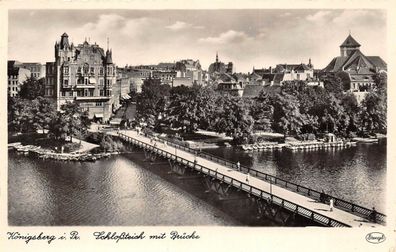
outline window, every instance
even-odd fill
[[[88,85],[88,78],[85,78],[84,80],[84,84],[87,85]]]
[[[80,75],[81,73],[81,69],[82,71],[81,66],[80,68],[79,66],[77,71]]]
[[[90,73],[93,74],[94,74],[94,67],[91,67],[90,69]]]
[[[65,66],[64,69],[64,74],[69,74],[69,67]]]
[[[88,96],[88,90],[86,88],[84,91],[84,96]]]
[[[102,102],[96,102],[96,106],[102,106]]]
[[[100,67],[100,75],[103,75],[103,67]]]
[[[83,68],[84,74],[88,74],[89,66],[88,64],[85,64]]]
[[[113,74],[113,68],[112,67],[108,67],[107,72],[110,76],[111,75]]]
[[[104,90],[102,89],[100,89],[100,96],[104,96]]]
[[[103,79],[99,79],[99,85],[102,86],[104,85],[104,80]]]
[[[64,79],[64,84],[66,87],[69,83],[69,80],[68,79]]]

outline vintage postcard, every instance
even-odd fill
[[[2,137],[1,237],[2,251],[78,251],[87,250],[210,251],[287,251],[298,248],[305,251],[395,251],[395,194],[392,184],[394,178],[392,148],[393,137],[392,122],[393,86],[386,84],[394,79],[394,9],[391,1],[316,1],[279,2],[269,1],[192,2],[168,1],[119,1],[0,1],[2,25],[1,50],[3,84],[2,101]]]

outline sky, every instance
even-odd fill
[[[156,64],[160,62],[172,62],[182,59],[199,59],[203,68],[207,69],[214,60],[218,51],[220,61],[227,63],[232,61],[237,72],[251,72],[253,67],[258,68],[273,66],[286,63],[291,64],[308,63],[309,57],[316,68],[324,68],[333,57],[339,56],[339,46],[345,40],[349,33],[361,44],[361,50],[366,56],[379,55],[387,62],[386,39],[386,11],[362,9],[356,10],[307,10],[285,9],[272,10],[259,9],[255,10],[9,10],[8,59],[24,62],[47,62],[54,61],[54,44],[65,31],[75,45],[83,43],[86,38],[91,43],[97,43],[106,50],[108,36],[113,55],[113,60],[118,66],[148,64]]]

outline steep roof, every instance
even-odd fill
[[[275,75],[273,80],[275,84],[279,84],[283,81],[284,75],[284,73],[279,73],[275,74]]]
[[[345,40],[340,46],[341,47],[360,47],[361,45],[349,34],[347,38]]]
[[[360,74],[350,74],[349,76],[351,81],[355,81],[355,82],[359,81],[364,82],[373,82],[374,80],[372,75]]]
[[[366,56],[366,57],[374,66],[384,70],[387,69],[387,65],[385,61],[384,60],[383,61],[381,57],[377,56]]]
[[[262,75],[267,72],[269,72],[269,70],[264,68],[260,69],[253,69],[252,74],[256,74],[261,76]]]
[[[310,70],[310,68],[306,65],[302,63],[301,64],[294,68],[294,70],[298,70],[302,71],[306,70]]]
[[[113,63],[112,60],[112,52],[108,50],[106,52],[106,64],[112,64]]]
[[[263,85],[259,85],[249,84],[245,86],[243,93],[243,97],[255,97],[259,95],[260,93],[264,88],[264,86]]]
[[[221,73],[218,79],[222,81],[223,82],[234,82],[236,81],[235,77],[234,77],[231,75],[226,73],[222,73],[222,75]]]

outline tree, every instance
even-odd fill
[[[345,113],[349,118],[349,124],[347,125],[346,132],[348,134],[351,132],[357,132],[359,128],[359,114],[360,108],[359,110],[359,105],[356,98],[352,93],[348,92],[346,93],[345,93],[341,99],[341,105],[344,109]]]
[[[35,108],[36,108],[34,121],[34,125],[35,129],[40,130],[44,133],[45,130],[49,130],[51,122],[54,120],[57,114],[56,107],[54,103],[50,100],[42,97],[39,97],[34,100],[31,102],[35,103]]]
[[[88,117],[87,112],[82,112],[80,106],[76,103],[72,102],[68,102],[61,106],[61,111],[59,111],[57,115],[50,124],[49,130],[56,139],[60,139],[65,140],[68,135],[72,141],[73,136],[85,133],[87,129],[88,125]]]
[[[306,118],[304,114],[301,114],[299,109],[300,105],[297,98],[287,93],[282,92],[277,94],[271,98],[271,104],[274,109],[273,116],[273,120],[272,127],[276,132],[283,133],[285,137],[290,134],[294,134],[295,135],[299,134],[303,125],[306,124]]]
[[[254,120],[254,129],[256,130],[260,130],[267,131],[271,129],[271,126],[273,114],[273,107],[270,103],[270,98],[269,94],[265,92],[261,92],[258,96],[251,101],[250,102],[250,113],[252,117]]]
[[[8,97],[8,127],[9,131],[19,132],[23,133],[32,132],[35,130],[32,126],[34,119],[34,107],[36,104],[30,101],[16,97]]]
[[[137,98],[137,105],[136,103],[137,114],[136,116],[138,121],[142,121],[146,123],[151,129],[158,128],[166,114],[166,111],[169,99],[170,91],[170,86],[166,84],[161,84],[159,79],[154,79],[150,78],[145,80],[142,86],[142,91]]]
[[[359,115],[359,120],[361,128],[363,132],[372,133],[386,133],[387,129],[387,103],[386,94],[382,91],[377,91],[373,92],[370,92],[365,98],[362,102],[361,107],[361,111]]]
[[[19,91],[19,96],[23,99],[33,100],[39,97],[43,97],[45,93],[45,78],[41,78],[37,80],[37,79],[33,77],[29,77],[29,78],[25,80],[21,86],[20,93]]]
[[[233,137],[234,141],[239,144],[248,142],[252,135],[253,131],[254,120],[250,114],[250,109],[247,103],[240,97],[226,95],[220,98],[222,106],[220,110],[218,110],[216,114],[217,118],[215,128],[216,132],[220,133],[224,133],[228,136]]]
[[[215,103],[217,95],[216,95],[215,91],[210,88],[202,87],[195,87],[189,88],[184,86],[180,86],[172,89],[171,91],[170,102],[167,115],[167,120],[170,126],[178,128],[181,127],[183,131],[191,133],[195,131],[199,128],[204,129],[208,129],[211,123],[211,118],[214,112]]]
[[[341,97],[344,91],[350,89],[350,84],[349,75],[345,72],[341,72],[336,74],[334,73],[325,74],[327,75],[320,77],[324,84],[324,87],[327,93],[332,94],[337,97]]]

